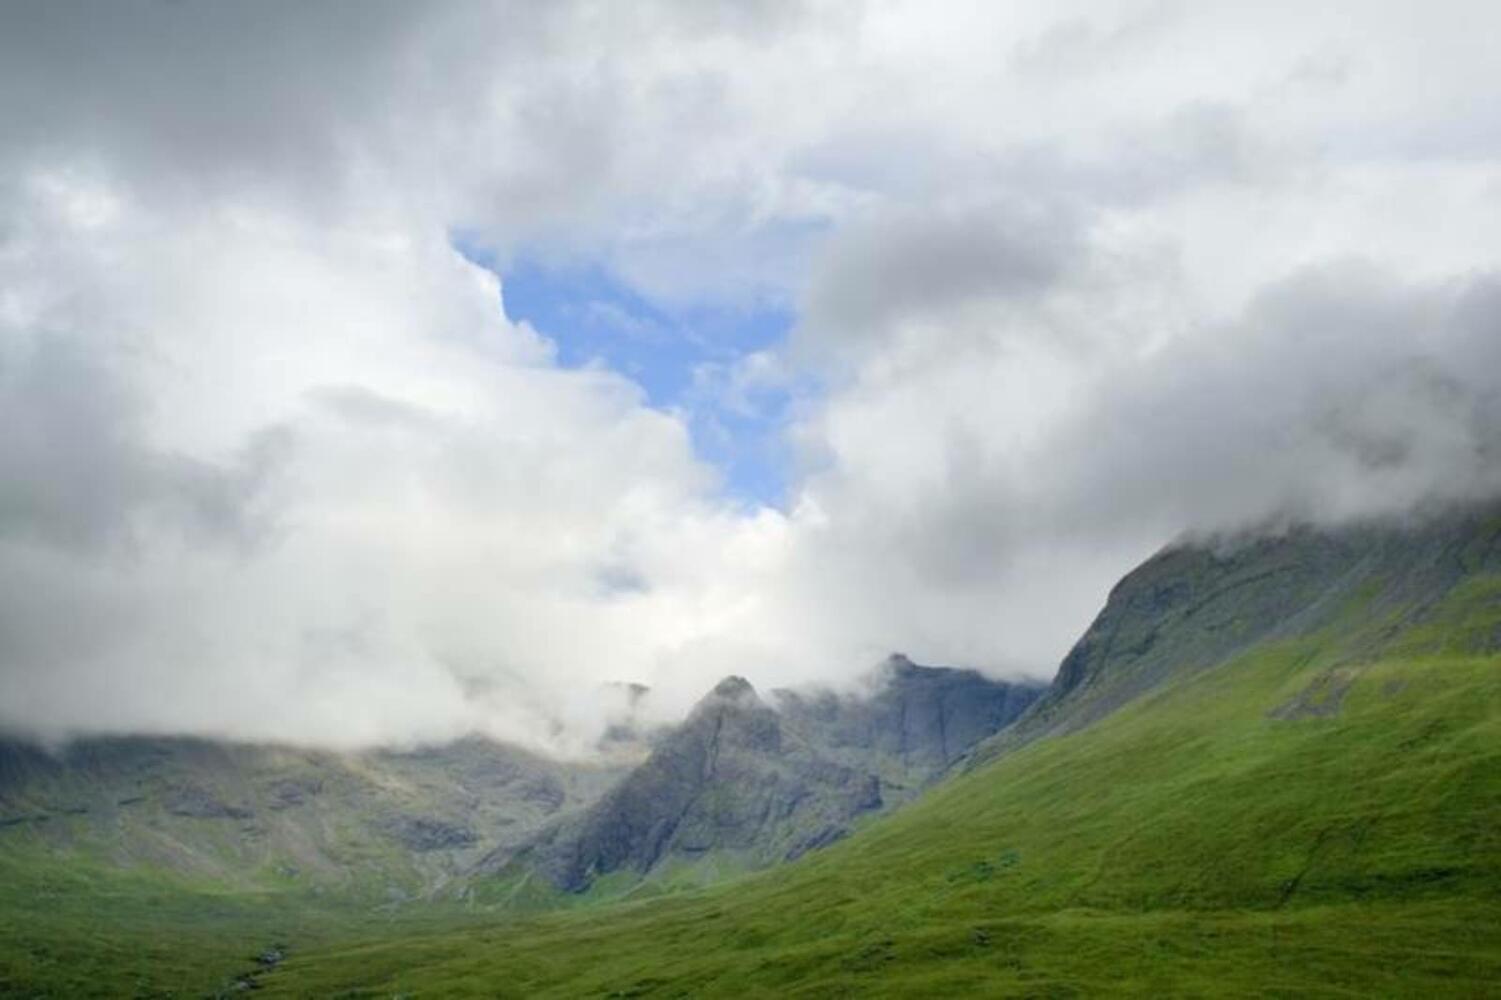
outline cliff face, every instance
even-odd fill
[[[660,741],[650,758],[583,814],[552,827],[514,857],[497,854],[488,863],[493,870],[514,862],[568,891],[584,890],[600,877],[618,872],[636,878],[677,869],[741,870],[789,859],[843,837],[861,816],[905,800],[941,774],[973,746],[1016,717],[1041,688],[990,681],[973,672],[924,668],[894,657],[879,691],[869,699],[776,692],[773,708],[741,677],[726,678],[696,707],[685,722]]]
[[[1034,683],[1009,683],[990,680],[973,671],[919,666],[898,653],[883,666],[877,691],[868,698],[842,697],[827,692],[811,695],[786,690],[773,693],[785,718],[828,752],[867,760],[881,770],[905,772],[910,781],[919,784],[941,773],[979,742],[1010,724],[1041,694],[1042,686]]]

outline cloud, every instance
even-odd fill
[[[1410,282],[1375,266],[1347,264],[1302,272],[1270,286],[1231,321],[1199,327],[1165,342],[1125,347],[1109,338],[1057,340],[1045,326],[1018,321],[1008,329],[948,337],[940,351],[902,340],[872,352],[853,377],[798,430],[824,452],[820,466],[804,482],[792,525],[796,566],[787,605],[777,613],[815,646],[850,649],[902,643],[926,657],[1042,674],[1074,637],[1124,570],[1176,536],[1303,522],[1334,524],[1501,494],[1501,370],[1494,363],[1501,325],[1494,273],[1437,283]]]
[[[730,671],[770,684],[849,681],[896,648],[921,659],[1044,676],[1131,563],[1178,535],[1292,518],[1334,521],[1495,493],[1498,474],[1501,203],[1487,127],[1501,94],[1484,45],[1495,16],[1483,5],[1439,5],[1416,34],[1400,4],[1318,11],[1139,4],[929,5],[251,4],[15,5],[0,43],[0,644],[0,724],[39,732],[180,731],[349,745],[486,732],[563,752],[584,752],[614,710],[609,680],[651,683],[653,711],[669,716]],[[553,335],[507,319],[501,283],[450,247],[452,232],[494,252],[604,271],[652,304],[795,309],[790,341],[703,367],[678,405],[658,408],[624,372],[559,367]],[[779,509],[731,497],[689,431],[704,396],[756,426],[767,456],[794,455]]]
[[[717,505],[680,421],[645,406],[639,388],[604,369],[559,370],[533,332],[505,321],[495,281],[435,237],[427,243],[363,232],[327,232],[278,217],[161,218],[133,205],[114,226],[89,229],[89,257],[45,273],[54,308],[34,310],[6,341],[33,348],[6,360],[0,410],[14,418],[4,446],[6,517],[0,521],[0,572],[9,593],[6,668],[0,675],[7,722],[62,732],[95,728],[204,731],[253,737],[351,742],[441,736],[476,728],[557,748],[551,725],[571,690],[651,672],[653,660],[732,607],[703,578],[735,578],[739,550],[776,534],[776,517],[742,519]],[[32,258],[34,247],[12,243],[16,260]],[[151,254],[131,253],[149,232]]]
[[[880,339],[890,326],[917,321],[938,329],[961,319],[966,310],[1039,294],[1059,278],[1081,250],[1077,225],[1065,213],[1034,204],[980,205],[893,209],[869,220],[852,220],[828,242],[811,276],[802,311],[805,335],[834,341]]]
[[[1378,267],[1350,264],[1305,270],[1265,289],[1232,326],[1172,347],[1105,379],[1068,434],[1079,472],[1110,490],[1112,509],[1213,529],[1280,515],[1326,522],[1403,511],[1425,500],[1460,501],[1487,496],[1501,487],[1501,469],[1495,462],[1501,430],[1496,407],[1501,387],[1494,365],[1473,362],[1493,353],[1501,315],[1494,313],[1498,277],[1490,273],[1434,284],[1411,282]],[[1093,493],[1087,481],[1066,489],[1073,497]]]

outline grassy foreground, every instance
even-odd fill
[[[86,997],[203,997],[235,992],[235,980],[249,973],[263,974],[256,956],[279,945],[296,949],[330,947],[353,938],[368,940],[391,934],[423,933],[429,927],[460,928],[476,918],[450,906],[407,907],[396,913],[347,897],[322,898],[308,893],[284,891],[251,892],[147,869],[121,869],[82,855],[13,851],[0,860],[0,997],[56,998],[62,1000]]]
[[[408,927],[350,943],[302,949],[262,981],[268,994],[304,996],[644,996],[1117,995],[1480,996],[1501,993],[1501,658],[1431,654],[1360,664],[1341,661],[1336,645],[1307,640],[1264,649],[1139,701],[1085,731],[1036,743],[942,786],[926,798],[843,843],[790,866],[692,894],[457,929]]]

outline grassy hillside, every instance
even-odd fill
[[[133,737],[84,741],[55,756],[24,744],[0,743],[0,996],[206,996],[230,987],[236,978],[259,967],[254,957],[280,944],[299,948],[404,928],[463,926],[469,912],[438,891],[498,843],[518,841],[549,818],[598,794],[620,770],[558,764],[510,747],[473,738],[434,748],[350,754],[172,738]]]
[[[431,903],[371,907],[351,898],[298,891],[250,891],[226,887],[222,882],[184,877],[158,869],[121,869],[84,855],[22,850],[0,855],[0,996],[69,999],[89,997],[201,997],[235,993],[236,979],[264,974],[259,956],[274,949],[300,950],[334,946],[349,940],[466,927],[480,916],[451,904]]]
[[[1374,617],[1348,608],[1341,628],[1256,647],[1226,664],[1150,693],[1088,728],[1031,743],[947,784],[909,808],[798,864],[691,895],[303,952],[265,980],[273,995],[740,996],[945,995],[977,990],[996,995],[1488,995],[1501,988],[1501,660],[1444,652],[1446,620],[1478,628],[1501,621],[1501,588],[1477,579],[1391,638],[1390,653],[1374,659],[1352,654]]]
[[[1077,730],[1158,687],[1214,667],[1250,649],[1291,639],[1316,637],[1348,659],[1369,660],[1385,655],[1443,651],[1457,653],[1501,650],[1501,615],[1493,598],[1501,575],[1501,506],[1495,503],[1412,519],[1356,524],[1333,530],[1293,527],[1278,533],[1218,539],[1167,548],[1124,577],[1111,592],[1108,604],[1065,658],[1047,695],[1020,723],[990,742],[977,756],[983,760],[1044,734]]]
[[[359,895],[379,902],[428,894],[449,884],[489,851],[520,843],[548,822],[595,799],[627,768],[561,763],[477,737],[428,748],[347,753],[164,737],[121,737],[78,742],[55,755],[25,744],[0,742],[0,863],[23,856],[72,864],[158,873],[226,890],[292,890]]]
[[[11,850],[0,861],[0,995],[67,998],[97,996],[203,996],[227,985],[237,970],[254,966],[252,956],[290,936],[308,940],[308,922],[287,894],[260,895],[234,892],[157,872],[119,870],[82,857],[58,857],[50,852]]]

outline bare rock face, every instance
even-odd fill
[[[887,806],[884,779],[894,775],[895,801],[940,775],[971,746],[1015,718],[1042,688],[992,682],[973,672],[923,668],[901,657],[888,664],[882,688],[870,699],[777,692],[773,708],[742,677],[725,677],[693,710],[685,722],[660,740],[651,756],[593,806],[575,818],[549,829],[519,855],[489,859],[491,870],[513,863],[539,872],[565,891],[583,891],[601,876],[621,871],[642,878],[659,868],[720,860],[735,868],[756,867],[795,857],[844,837],[858,817]]]
[[[971,670],[919,666],[902,654],[893,655],[882,667],[879,688],[867,698],[842,697],[826,692],[811,695],[792,691],[774,692],[784,717],[808,734],[808,738],[836,755],[874,760],[889,770],[904,772],[906,781],[920,785],[944,771],[977,744],[1011,723],[1043,692],[1042,684],[993,681]]]
[[[315,777],[300,776],[289,778],[276,778],[266,786],[265,791],[268,807],[273,810],[289,809],[302,806],[322,792],[323,782]]]
[[[163,797],[163,805],[166,811],[175,816],[203,819],[248,819],[254,815],[250,809],[223,801],[207,789],[192,783],[169,788]]]
[[[726,678],[694,708],[685,722],[660,742],[648,759],[576,821],[556,828],[531,851],[537,867],[559,886],[574,891],[586,888],[595,877],[621,869],[644,874],[670,853],[695,855],[717,848],[753,849],[766,826],[789,820],[799,801],[808,799],[808,778],[787,761],[779,717],[741,677]]]
[[[426,816],[402,816],[390,825],[390,831],[395,839],[410,851],[419,852],[465,848],[475,844],[479,837],[472,829],[454,822]]]

